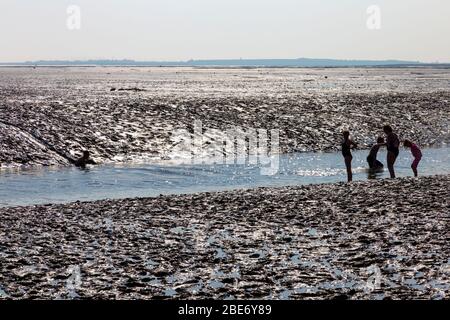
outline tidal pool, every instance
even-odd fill
[[[107,165],[97,166],[84,170],[71,167],[40,168],[16,170],[4,169],[0,172],[0,207],[81,201],[136,197],[153,197],[162,195],[220,191],[246,188],[287,186],[338,182],[346,180],[346,172],[341,153],[297,153],[280,155],[278,172],[273,175],[263,175],[259,165],[189,164],[163,164]],[[428,148],[423,150],[424,155],[419,167],[419,175],[450,174],[450,147],[441,148]],[[367,151],[354,151],[353,169],[354,173],[354,180],[379,179],[390,177],[387,168],[375,174],[368,173],[366,159]],[[396,172],[399,177],[412,176],[410,165],[413,159],[409,151],[403,149],[396,164]],[[386,154],[384,149],[377,158],[385,163]]]

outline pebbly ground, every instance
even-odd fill
[[[417,179],[403,179],[281,188],[267,188],[227,192],[140,199],[129,199],[0,209],[0,298],[111,299],[166,299],[177,298],[200,299],[267,298],[280,299],[448,299],[450,292],[450,205],[450,176],[436,176]]]
[[[0,166],[35,165],[66,165],[68,157],[74,157],[84,149],[89,149],[97,162],[116,162],[170,159],[174,130],[186,129],[192,132],[194,120],[201,120],[205,129],[226,130],[236,126],[245,129],[280,129],[280,152],[327,151],[338,150],[341,130],[350,129],[361,148],[369,148],[381,133],[381,125],[391,123],[403,139],[408,137],[422,146],[450,143],[450,91],[450,72],[446,69],[252,69],[130,68],[0,68]]]

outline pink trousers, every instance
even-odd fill
[[[411,166],[413,169],[417,169],[418,165],[421,160],[421,157],[417,157],[419,158],[414,158],[414,160]]]

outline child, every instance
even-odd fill
[[[367,158],[367,161],[369,165],[369,168],[373,170],[381,169],[384,167],[382,163],[381,162],[377,160],[377,154],[381,146],[385,145],[384,138],[382,137],[378,137],[377,142],[371,149],[369,154]]]
[[[347,171],[348,182],[352,182],[352,170],[351,165],[353,157],[352,156],[351,151],[352,147],[357,147],[356,143],[354,143],[350,137],[350,132],[348,131],[344,131],[343,134],[343,141],[341,145],[342,149],[342,154],[344,158]]]
[[[417,145],[413,143],[409,140],[405,140],[404,142],[404,146],[408,148],[410,148],[412,154],[414,158],[414,160],[411,166],[415,176],[416,177],[418,176],[418,172],[417,169],[418,165],[421,160],[422,156],[422,153],[420,149]]]

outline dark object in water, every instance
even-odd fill
[[[87,164],[95,165],[97,164],[94,160],[90,159],[90,155],[89,151],[84,151],[82,156],[76,160],[71,159],[71,163],[78,167],[83,168],[85,168]]]
[[[380,161],[373,157],[369,155],[367,158],[367,163],[368,161],[369,167],[372,171],[373,170],[383,169],[384,165]]]
[[[138,92],[145,91],[145,89],[137,88],[138,87],[134,87],[132,88],[119,88],[118,91],[131,91]]]

